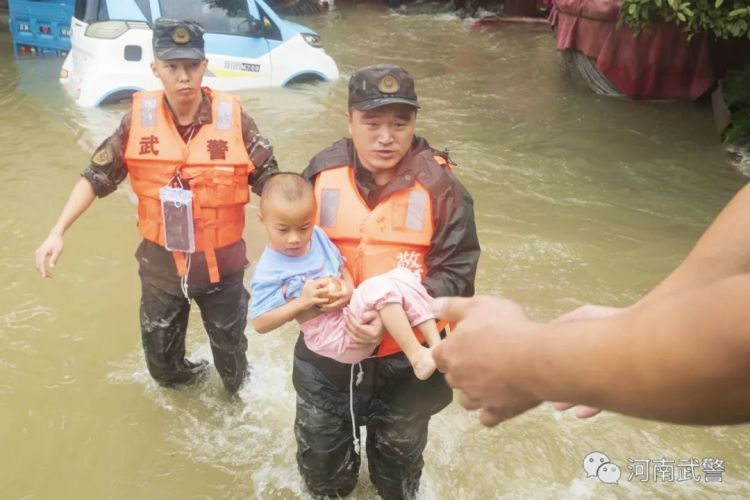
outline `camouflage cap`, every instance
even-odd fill
[[[348,100],[349,106],[359,110],[364,111],[391,104],[406,104],[416,108],[420,108],[415,91],[415,84],[413,79],[406,70],[396,65],[380,64],[361,68],[352,75],[349,81],[349,96]]]
[[[154,56],[162,60],[185,59],[205,59],[203,29],[198,23],[186,20],[159,18],[153,23],[153,42]]]

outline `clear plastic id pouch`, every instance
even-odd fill
[[[165,248],[170,251],[193,253],[195,249],[195,242],[192,203],[193,195],[192,191],[179,187],[164,186],[159,191],[163,220]]]

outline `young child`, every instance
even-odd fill
[[[268,244],[257,264],[251,285],[252,308],[251,313],[254,328],[260,333],[265,333],[293,319],[299,322],[307,347],[312,351],[344,363],[356,363],[371,355],[377,344],[357,345],[345,331],[345,316],[352,315],[359,320],[364,312],[374,310],[378,312],[386,329],[405,353],[419,379],[426,380],[436,369],[429,349],[418,342],[411,327],[417,327],[431,348],[441,341],[431,306],[432,299],[421,284],[418,276],[402,267],[364,281],[354,290],[351,275],[344,264],[340,253],[323,230],[314,225],[316,206],[312,185],[299,174],[281,173],[269,179],[263,189],[259,217],[268,234]]]

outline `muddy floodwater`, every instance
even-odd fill
[[[274,144],[282,169],[301,171],[316,152],[345,134],[346,79],[357,66],[381,62],[403,64],[415,77],[422,106],[416,130],[438,148],[448,148],[457,164],[454,171],[474,196],[482,253],[477,280],[477,292],[504,295],[526,304],[535,319],[546,320],[586,302],[627,306],[673,270],[721,208],[748,179],[727,164],[714,129],[709,108],[691,103],[638,103],[599,97],[566,77],[547,26],[472,29],[470,24],[425,3],[395,13],[377,5],[345,5],[325,15],[296,20],[317,30],[343,74],[335,83],[241,93],[245,107]],[[160,389],[149,377],[142,358],[138,320],[139,284],[133,254],[138,242],[135,209],[128,185],[95,204],[67,234],[65,252],[51,280],[42,280],[33,269],[33,252],[50,228],[95,146],[115,128],[126,106],[79,110],[57,83],[60,59],[14,59],[5,23],[0,31],[0,196],[3,208],[0,223],[0,497],[10,499],[178,499],[291,498],[307,496],[296,469],[293,424],[295,395],[291,383],[291,360],[296,331],[292,325],[261,337],[248,328],[251,381],[236,400],[228,399],[214,370],[200,385],[177,390]],[[427,499],[638,497],[742,498],[750,496],[750,432],[747,426],[705,428],[659,424],[605,413],[585,423],[544,406],[490,430],[480,426],[475,416],[454,403],[432,420],[420,496]],[[583,471],[583,457],[598,450],[623,470],[619,484],[605,484]],[[195,310],[187,338],[193,356],[211,358],[208,340]],[[252,200],[245,235],[251,262],[258,258],[263,245]],[[353,499],[374,498],[365,463]],[[703,472],[704,459],[721,460],[725,469],[719,483]],[[672,462],[673,477],[654,477],[653,461]],[[690,459],[697,459],[700,480],[680,480]],[[632,466],[650,459],[650,475],[629,478]]]

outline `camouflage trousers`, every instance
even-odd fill
[[[159,384],[167,386],[188,383],[196,377],[205,365],[185,360],[185,339],[191,302],[182,295],[176,295],[173,288],[167,291],[156,282],[141,276],[142,292],[140,316],[142,343],[146,361],[150,374]],[[188,288],[190,298],[195,301],[200,309],[204,326],[209,337],[215,366],[226,389],[232,394],[238,391],[247,374],[247,340],[244,332],[246,325],[249,294],[243,284],[244,271],[226,277],[218,283]]]

